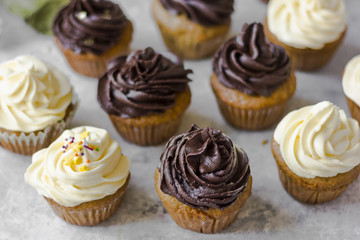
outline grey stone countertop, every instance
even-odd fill
[[[18,155],[0,148],[0,239],[148,239],[311,239],[360,239],[360,179],[356,180],[339,198],[329,203],[313,206],[301,204],[288,195],[279,182],[276,164],[271,154],[270,143],[263,144],[264,140],[270,141],[275,127],[262,131],[246,131],[234,129],[226,123],[220,114],[209,83],[211,72],[211,59],[199,61],[185,61],[185,67],[193,69],[194,73],[191,77],[192,102],[185,115],[178,133],[187,131],[193,122],[201,126],[210,126],[220,129],[245,150],[249,157],[253,180],[252,194],[243,207],[238,217],[230,227],[218,234],[208,235],[191,232],[178,227],[164,209],[155,191],[153,176],[165,144],[153,147],[141,147],[125,142],[112,125],[105,112],[101,110],[96,98],[97,80],[81,76],[72,70],[56,46],[52,37],[39,34],[18,17],[13,15],[0,3],[0,17],[2,21],[0,40],[0,63],[19,55],[31,53],[55,65],[69,77],[81,100],[80,105],[71,126],[91,125],[107,129],[112,137],[119,142],[125,155],[130,156],[132,177],[124,199],[118,211],[107,221],[92,227],[75,226],[67,223],[55,215],[42,197],[38,195],[35,189],[24,182],[24,173],[31,162],[31,157]],[[297,89],[285,112],[324,100],[328,100],[347,110],[341,84],[341,76],[343,68],[352,57],[360,53],[360,25],[360,0],[347,0],[348,30],[345,40],[329,64],[318,71],[310,73],[296,72],[297,82]],[[165,47],[151,14],[149,0],[118,0],[125,13],[134,24],[132,49],[142,49],[150,45],[159,51],[164,51]],[[233,17],[232,34],[238,33],[244,23],[256,21],[263,22],[266,11],[266,4],[259,0],[236,0]]]

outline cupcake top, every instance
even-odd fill
[[[186,75],[193,72],[190,70],[185,70],[182,63],[170,60],[162,55],[157,53],[151,48],[147,48],[144,50],[139,50],[127,56],[122,56],[115,59],[109,64],[110,68],[107,73],[100,78],[98,88],[98,100],[101,106],[108,114],[112,114],[124,118],[132,118],[157,113],[162,113],[174,106],[176,94],[185,91],[188,87],[187,83],[191,80]]]
[[[261,23],[253,23],[249,25],[245,24],[240,34],[223,44],[214,56],[213,63],[213,70],[221,83],[227,87],[238,90],[249,95],[259,95],[267,97],[271,95],[276,89],[280,85],[289,78],[291,71],[291,63],[289,58],[283,48],[277,45],[270,43],[265,37],[263,27]]]
[[[234,10],[233,7],[234,0],[173,0],[159,0],[166,9],[175,14],[186,14],[187,18],[192,21],[206,26],[210,26],[226,24],[230,23],[232,11]]]
[[[349,171],[360,163],[360,134],[359,125],[357,121],[351,118],[347,118],[344,111],[328,101],[324,101],[317,104],[309,106],[290,112],[279,124],[275,130],[274,135],[274,140],[279,144],[282,157],[289,168],[296,174],[301,177],[309,178],[322,177],[330,177]]]
[[[32,163],[27,170],[25,174],[25,181],[29,184],[36,188],[39,194],[52,199],[61,205],[69,207],[76,206],[82,203],[104,198],[106,196],[111,195],[124,185],[129,174],[130,161],[127,157],[123,155],[119,144],[110,138],[106,130],[99,128],[84,126],[64,131],[62,135],[47,148],[41,150],[35,153],[32,158]]]
[[[69,5],[60,10],[56,16],[53,25],[53,31],[55,35],[60,41],[64,47],[71,49],[76,53],[92,53],[98,55],[100,55],[116,45],[120,38],[123,31],[129,22],[118,5],[108,0],[72,0]]]
[[[192,207],[200,209],[207,209],[212,208],[223,209],[235,202],[238,196],[246,188],[250,175],[250,169],[247,154],[240,148],[235,147],[231,140],[220,131],[214,129],[209,127],[203,128],[193,125],[188,132],[171,138],[168,142],[162,155],[161,155],[159,168],[161,176],[161,183],[160,187],[163,192],[176,198],[181,202]]]
[[[271,0],[268,5],[267,16],[267,21],[269,29],[278,39],[280,41],[290,46],[301,49],[305,48],[318,49],[323,48],[325,44],[335,41],[344,32],[346,25],[345,7],[343,0]]]
[[[353,57],[347,64],[344,70],[342,81],[342,85],[345,95],[359,106],[360,106],[360,94],[359,96],[360,90],[360,55]]]
[[[72,88],[68,79],[54,67],[43,62],[39,59],[30,55],[22,55],[6,62],[0,64],[0,127],[12,131],[31,132],[41,130],[54,123],[64,118],[66,111],[72,100],[73,96]]]

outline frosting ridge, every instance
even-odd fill
[[[274,0],[269,1],[267,13],[267,21],[270,31],[282,42],[293,47],[302,49],[304,48],[319,49],[323,48],[325,44],[335,41],[344,31],[346,26],[345,5],[343,0],[309,0],[305,1],[301,0]]]
[[[161,183],[160,188],[165,193],[175,197],[181,202],[195,208],[204,209],[214,208],[223,209],[229,206],[236,200],[238,196],[246,187],[250,176],[250,169],[247,155],[242,149],[235,147],[230,139],[219,131],[212,128],[200,128],[195,125],[187,132],[171,138],[166,145],[165,150],[161,156],[159,166],[161,178]]]
[[[212,26],[217,25],[226,24],[230,23],[231,15],[234,10],[233,8],[234,0],[206,0],[208,1],[200,0],[160,0],[160,1],[164,7],[175,14],[185,14],[191,21],[202,24],[206,26]]]
[[[73,96],[72,88],[68,79],[59,71],[50,65],[46,64],[36,57],[29,55],[22,55],[1,64],[0,65],[0,127],[13,131],[30,132],[40,130],[64,118],[66,111],[72,100]]]
[[[359,96],[360,88],[360,55],[354,57],[346,64],[342,80],[342,84],[345,95],[350,99],[360,106],[360,94]]]
[[[281,84],[289,78],[291,71],[291,62],[285,51],[282,47],[270,43],[265,37],[263,27],[261,23],[253,23],[249,25],[245,24],[240,34],[223,44],[214,56],[213,63],[213,70],[221,83],[230,88],[236,89],[248,95],[255,95],[270,96],[273,91]]]
[[[98,88],[98,100],[101,106],[107,113],[119,116],[125,118],[129,118],[148,115],[154,113],[161,113],[170,108],[173,107],[177,93],[185,91],[188,87],[187,83],[191,80],[186,75],[193,72],[190,70],[185,70],[181,62],[174,62],[162,55],[156,53],[151,47],[144,50],[139,50],[127,56],[122,56],[115,59],[109,64],[110,68],[107,73],[100,78]]]
[[[129,173],[130,162],[128,158],[122,154],[119,144],[110,138],[108,132],[103,129],[86,126],[84,127],[79,127],[69,130],[65,130],[61,136],[48,147],[37,152],[33,156],[32,163],[27,170],[25,174],[25,181],[29,184],[36,188],[39,194],[52,199],[62,205],[70,207],[79,205],[81,203],[99,199],[114,193],[125,183]]]
[[[56,16],[53,25],[53,31],[56,36],[64,46],[64,47],[72,49],[75,53],[93,53],[97,55],[100,55],[116,45],[123,31],[129,22],[118,5],[108,0],[72,0],[69,4],[61,10],[59,12]]]
[[[328,101],[324,101],[317,104],[305,107],[291,112],[281,120],[274,133],[274,139],[279,145],[282,156],[288,167],[299,176],[307,178],[322,177],[331,177],[349,171],[360,163],[360,158],[358,157],[360,153],[360,132],[359,125],[356,120],[347,117],[344,111]]]

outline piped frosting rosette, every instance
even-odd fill
[[[33,162],[26,172],[25,177],[26,182],[36,188],[39,194],[48,198],[52,199],[63,206],[71,207],[76,206],[82,203],[100,199],[113,194],[125,184],[129,174],[130,162],[128,158],[122,154],[122,151],[118,143],[111,139],[107,131],[103,129],[86,126],[67,130],[53,143],[48,148],[40,150],[33,155]]]
[[[30,155],[36,151],[47,146],[61,134],[63,130],[69,126],[77,108],[78,100],[68,79],[62,73],[52,66],[31,55],[24,55],[0,64],[0,142],[2,146],[14,152]]]
[[[301,49],[308,48],[315,49],[319,49],[323,48],[325,44],[332,42],[339,38],[346,28],[346,22],[345,5],[343,0],[274,0],[269,1],[267,13],[267,20],[270,31],[282,42],[290,46]]]
[[[281,154],[285,162],[290,169],[299,176],[304,178],[327,177],[335,176],[340,173],[348,172],[360,163],[360,134],[359,125],[356,120],[347,117],[344,111],[328,101],[324,101],[315,105],[304,107],[290,113],[280,122],[275,131],[274,135],[274,139],[279,146]]]

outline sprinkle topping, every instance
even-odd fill
[[[75,139],[75,137],[71,136],[65,138],[65,143],[62,147],[62,153],[68,153],[66,157],[64,157],[64,164],[70,167],[74,170],[76,165],[78,170],[78,171],[82,172],[90,170],[89,169],[89,164],[91,163],[89,159],[85,160],[82,159],[85,157],[85,149],[87,149],[91,151],[99,151],[99,147],[97,147],[93,145],[89,145],[86,139],[89,135],[89,131],[85,131],[80,134],[79,139]]]

